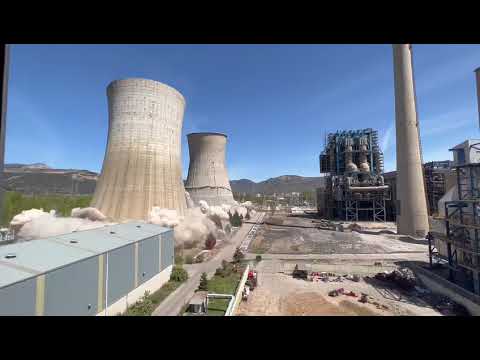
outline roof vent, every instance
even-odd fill
[[[5,258],[6,259],[12,259],[17,257],[16,254],[10,253],[6,255]]]
[[[141,225],[138,225],[135,227],[140,228],[141,228]]]
[[[115,232],[114,231],[110,231],[110,234],[115,234]]]
[[[75,244],[77,244],[79,242],[75,240],[71,240],[70,243]]]

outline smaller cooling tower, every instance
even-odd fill
[[[188,140],[190,160],[188,174],[185,189],[190,195],[196,206],[200,200],[204,200],[210,205],[233,204],[234,200],[228,177],[225,161],[225,151],[227,139],[226,135],[218,133],[192,133],[187,135]]]

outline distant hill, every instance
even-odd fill
[[[8,191],[17,191],[24,194],[31,195],[91,195],[94,191],[98,175],[94,172],[86,170],[66,169],[54,169],[42,163],[34,164],[5,164],[3,178],[3,187]]]
[[[280,177],[271,178],[261,182],[256,183],[248,179],[234,180],[230,181],[232,191],[242,193],[253,194],[262,193],[266,194],[295,192],[314,191],[316,188],[324,186],[324,177],[305,177],[294,175],[285,175]]]
[[[34,164],[5,164],[4,171],[4,186],[6,190],[15,191],[30,195],[36,194],[39,195],[53,194],[74,195],[89,195],[93,194],[98,177],[97,173],[88,170],[68,169],[56,169],[42,163]],[[296,192],[313,191],[318,187],[324,186],[324,179],[321,177],[303,177],[295,175],[286,175],[268,179],[257,183],[248,179],[234,180],[230,181],[232,191],[240,193],[253,194],[262,193],[266,194]]]

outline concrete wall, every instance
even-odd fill
[[[473,294],[453,283],[425,269],[416,266],[412,266],[412,269],[428,289],[435,293],[441,294],[450,298],[456,302],[466,307],[471,314],[475,316],[480,316],[480,296]]]
[[[251,268],[248,264],[243,274],[240,282],[237,288],[237,290],[235,296],[235,301],[231,312],[231,316],[235,316],[236,311],[239,305],[242,300],[242,292],[243,290],[248,277],[248,273],[250,269]]]
[[[185,192],[182,179],[181,150],[181,135],[185,103],[183,96],[176,90],[164,84],[155,81],[143,79],[114,80],[108,87],[109,125],[108,142],[101,174],[98,181],[91,205],[97,208],[108,217],[117,221],[130,219],[148,220],[148,214],[153,206],[177,210],[181,214],[185,213],[186,205]]]

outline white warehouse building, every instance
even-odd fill
[[[172,229],[141,222],[130,222],[36,240],[1,246],[0,251],[0,315],[115,315],[123,312],[147,291],[153,292],[169,280],[174,261],[174,242]]]

